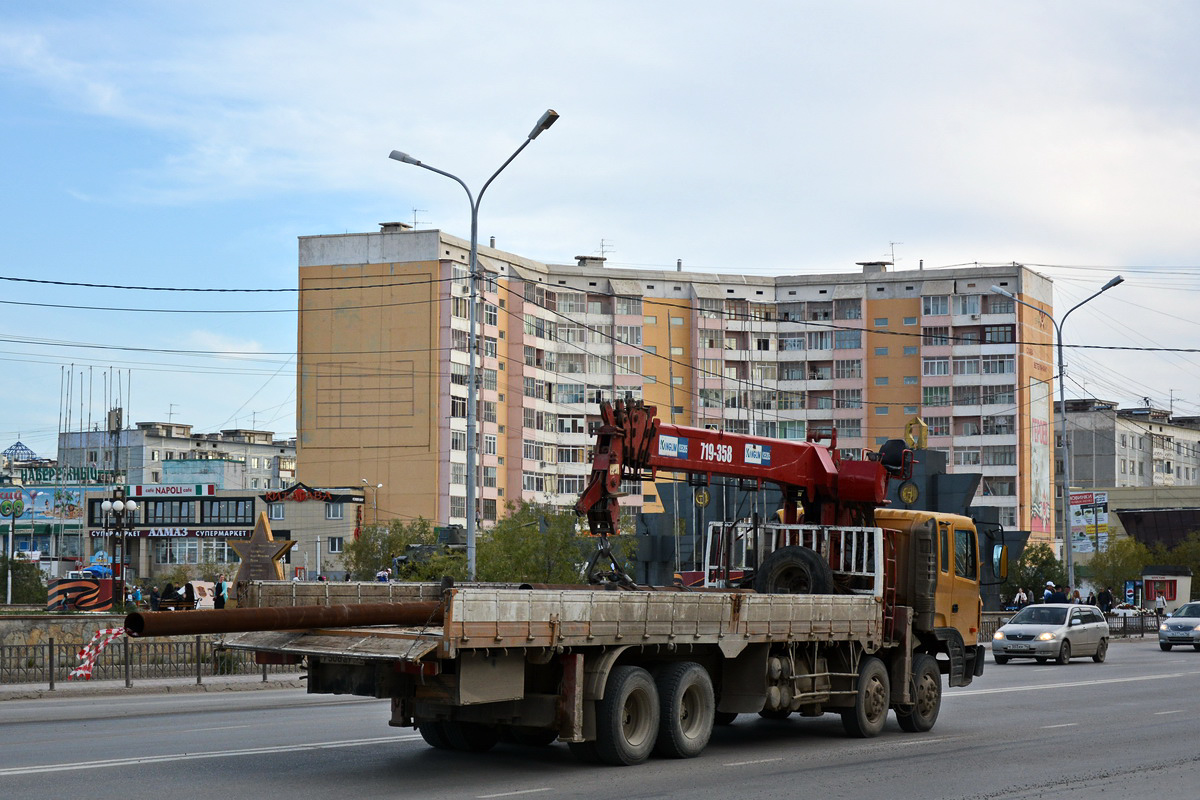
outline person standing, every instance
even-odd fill
[[[227,595],[227,583],[224,575],[220,573],[214,587],[214,609],[224,609]]]
[[[1018,610],[1028,605],[1028,597],[1023,588],[1018,588],[1018,591],[1014,598],[1014,603]]]
[[[1086,600],[1086,604],[1095,606],[1097,603],[1097,597],[1094,589],[1089,591],[1089,594]]]
[[[1165,609],[1166,603],[1164,594],[1160,592],[1156,594],[1155,601],[1155,613],[1160,621],[1165,616]]]
[[[1103,613],[1108,614],[1111,610],[1113,605],[1114,599],[1110,588],[1106,586],[1101,592],[1097,598],[1100,609]]]
[[[152,586],[149,597],[150,611],[158,611],[159,609],[160,594],[157,586]]]
[[[1051,597],[1056,588],[1054,583],[1051,581],[1046,581],[1045,588],[1043,595],[1043,603],[1048,603],[1053,602]]]

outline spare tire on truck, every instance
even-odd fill
[[[834,583],[831,568],[822,556],[810,548],[799,546],[787,546],[777,549],[766,556],[754,576],[753,587],[758,593],[769,594],[830,594],[834,592]]]

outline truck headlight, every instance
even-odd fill
[[[1051,631],[1047,631],[1039,634],[1037,638],[1041,641],[1054,641],[1057,637],[1056,633]]]

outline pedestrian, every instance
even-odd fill
[[[179,594],[171,581],[165,583],[160,600],[160,604],[165,604],[168,610],[176,610],[176,602],[180,599]]]
[[[1070,602],[1073,604],[1082,604],[1083,601],[1080,593],[1078,589],[1075,589],[1072,594]]]
[[[1155,612],[1157,617],[1161,620],[1165,614],[1166,603],[1164,594],[1160,592],[1155,596]]]
[[[217,581],[214,586],[214,609],[220,610],[225,608],[227,592],[227,584],[224,574],[219,574]]]
[[[150,611],[159,611],[160,597],[158,586],[154,585],[151,589],[149,598]]]
[[[194,610],[196,607],[196,600],[195,589],[190,581],[183,586],[183,608],[186,610]]]
[[[387,582],[389,577],[388,570],[384,569],[380,569],[376,574],[374,579],[378,582]]]
[[[140,607],[143,599],[143,596],[141,587],[135,585],[132,594],[132,599],[135,607]]]
[[[1045,588],[1043,595],[1043,603],[1052,603],[1051,596],[1056,588],[1054,583],[1051,581],[1046,581]]]
[[[1052,589],[1047,602],[1052,603],[1058,603],[1065,604],[1069,602],[1068,596],[1065,590],[1067,589],[1055,587],[1053,583],[1048,584]]]
[[[1023,588],[1019,588],[1014,598],[1014,603],[1018,610],[1028,605],[1028,597]]]
[[[1103,613],[1108,614],[1112,608],[1114,600],[1113,595],[1110,588],[1106,586],[1101,592],[1097,599],[1100,608]]]
[[[1089,605],[1095,606],[1097,603],[1097,597],[1093,588],[1090,592],[1085,602]]]

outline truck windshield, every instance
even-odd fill
[[[1062,625],[1066,621],[1067,608],[1049,608],[1034,606],[1028,606],[1017,613],[1009,620],[1008,624]]]

